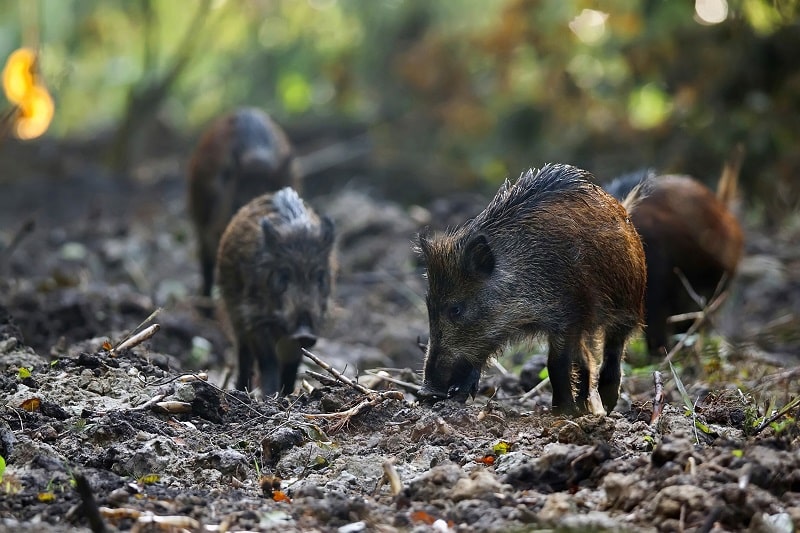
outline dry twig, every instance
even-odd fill
[[[659,420],[663,410],[665,399],[663,378],[660,371],[654,371],[653,374],[655,395],[654,395],[652,416],[651,417],[650,425],[654,426]]]
[[[304,416],[311,419],[339,419],[333,429],[338,429],[345,425],[351,418],[357,415],[365,409],[377,405],[386,399],[399,400],[404,400],[404,394],[400,391],[376,391],[365,387],[353,381],[336,370],[311,352],[306,349],[302,349],[303,354],[319,366],[327,371],[338,381],[351,387],[366,397],[363,400],[351,408],[344,411],[333,413],[305,414]]]
[[[133,348],[144,342],[154,336],[156,332],[158,332],[160,328],[160,324],[154,324],[131,336],[130,336],[109,352],[112,356],[124,350]]]
[[[402,492],[403,486],[399,476],[394,466],[394,459],[383,461],[382,468],[383,466],[383,476],[379,479],[375,492],[376,496],[382,486],[387,482],[390,484],[391,494],[395,497]]]
[[[353,381],[349,378],[345,376],[311,352],[304,348],[302,348],[302,353],[316,364],[328,372],[338,381],[353,388],[360,393],[368,395],[375,392],[368,389]]]
[[[157,403],[162,401],[168,394],[157,394],[144,403],[138,406],[132,408],[131,411],[145,411],[150,409]]]
[[[727,292],[722,290],[727,280],[727,276],[723,275],[719,282],[709,303],[705,305],[699,315],[677,343],[667,354],[661,365],[662,368],[666,368],[671,361],[672,357],[683,348],[690,337],[700,329],[710,315],[714,312],[723,304],[727,297]],[[697,294],[689,285],[687,289],[694,299]],[[677,271],[685,285],[688,285],[688,280]],[[695,301],[700,302],[703,299]]]
[[[550,383],[549,377],[547,377],[541,381],[535,386],[520,397],[521,402],[529,399],[535,395],[542,389]]]
[[[365,373],[371,376],[374,376],[382,380],[392,383],[410,391],[413,393],[417,393],[422,387],[416,384],[400,380],[389,375],[384,374],[385,371],[378,372],[371,370],[366,370]]]
[[[768,427],[774,422],[781,418],[787,414],[796,407],[800,406],[800,397],[798,397],[793,400],[780,409],[771,416],[763,421],[760,425],[753,430],[753,435],[756,435]]]
[[[94,497],[91,486],[85,476],[81,473],[75,473],[74,476],[76,490],[80,496],[82,501],[81,509],[83,514],[87,519],[93,533],[105,533],[107,530],[99,509],[96,499]]]

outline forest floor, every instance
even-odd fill
[[[727,301],[708,329],[674,357],[677,381],[669,367],[626,364],[621,404],[608,416],[561,417],[550,414],[548,386],[523,396],[538,380],[543,358],[537,345],[509,349],[485,377],[480,395],[463,405],[447,401],[430,406],[416,403],[413,393],[374,374],[418,384],[422,360],[417,338],[427,338],[424,283],[410,245],[423,225],[448,226],[474,215],[488,199],[464,195],[410,208],[375,199],[354,186],[310,200],[337,223],[340,271],[330,324],[313,353],[374,391],[366,394],[340,382],[301,374],[296,393],[278,400],[230,390],[231,347],[217,322],[197,311],[199,278],[191,228],[185,215],[184,184],[175,166],[165,165],[123,182],[85,171],[63,179],[23,176],[4,182],[0,202],[0,450],[0,531],[118,530],[151,531],[527,531],[531,530],[792,531],[800,525],[800,435],[797,406],[782,414],[800,389],[800,226],[795,219],[777,231],[747,226],[747,255]],[[130,349],[114,349],[143,322],[160,326],[154,337]],[[653,424],[654,370],[663,377],[666,405]]]

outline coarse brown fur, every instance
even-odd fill
[[[743,233],[736,218],[727,206],[736,202],[735,190],[740,161],[738,152],[733,161],[726,164],[719,182],[717,195],[692,177],[681,175],[653,175],[630,176],[616,180],[608,188],[616,194],[625,194],[627,188],[635,182],[645,190],[629,211],[632,220],[643,241],[648,271],[648,280],[646,296],[646,334],[648,349],[652,357],[664,356],[668,347],[668,335],[678,329],[667,323],[670,316],[700,310],[700,305],[694,301],[679,276],[684,276],[693,290],[707,302],[721,283],[724,290],[735,273],[743,252]]]
[[[592,182],[591,174],[571,166],[550,164],[537,171],[528,171],[513,185],[506,182],[482,214],[453,231],[433,237],[420,236],[419,245],[425,264],[429,287],[427,296],[430,336],[424,368],[423,397],[464,399],[476,390],[481,371],[489,358],[507,342],[543,334],[549,341],[548,369],[553,389],[553,410],[568,413],[601,412],[613,409],[619,397],[622,352],[629,335],[641,324],[646,270],[641,242],[622,205]],[[603,360],[598,373],[595,368],[596,360]],[[595,385],[603,405],[596,401]],[[598,339],[603,339],[602,350],[598,349]]]
[[[213,283],[214,263],[220,238],[226,226],[236,210],[256,196],[288,186],[299,190],[299,178],[294,161],[293,150],[285,133],[266,113],[254,108],[241,108],[214,121],[201,138],[189,164],[188,183],[189,212],[194,226],[197,239],[199,260],[203,279],[202,294],[209,297]]]
[[[222,236],[217,259],[217,278],[227,319],[233,331],[239,364],[236,386],[240,389],[249,389],[252,385],[253,364],[258,363],[262,394],[288,393],[293,390],[298,366],[302,358],[301,348],[313,347],[319,326],[325,318],[333,283],[335,267],[333,256],[334,227],[329,218],[318,216],[290,187],[273,194],[263,195],[246,204],[233,218]]]

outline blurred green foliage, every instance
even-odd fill
[[[374,140],[376,168],[374,177],[391,193],[410,199],[419,194],[478,187],[492,190],[500,180],[548,161],[570,162],[592,170],[602,181],[644,165],[693,174],[712,185],[734,143],[743,141],[748,153],[742,177],[749,200],[757,197],[767,212],[797,209],[800,166],[800,53],[799,0],[706,0],[703,4],[728,8],[721,24],[701,23],[693,2],[672,0],[454,0],[435,2],[428,0],[7,0],[0,4],[0,57],[21,45],[40,47],[43,73],[56,99],[57,112],[50,135],[69,136],[125,124],[157,119],[191,136],[215,115],[240,104],[263,106],[285,125],[362,124]]]

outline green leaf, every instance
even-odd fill
[[[539,373],[538,375],[541,380],[547,379],[549,376],[548,370],[547,367],[544,367]]]
[[[669,365],[672,373],[675,380],[676,386],[680,394],[687,409],[690,413],[694,413],[694,406],[691,400],[671,361],[669,361]]]
[[[492,448],[495,455],[502,455],[507,453],[511,448],[511,444],[505,441],[498,441]]]
[[[23,380],[31,377],[31,370],[25,367],[21,367],[19,370],[18,374],[18,378],[19,380]]]
[[[0,456],[0,481],[2,481],[3,475],[5,471],[6,467],[6,463],[4,458],[2,457],[4,456]]]
[[[712,433],[712,430],[705,424],[698,419],[695,420],[695,425],[699,430],[708,435]]]
[[[332,447],[333,443],[329,436],[327,436],[323,430],[314,424],[303,424],[302,428],[309,439],[317,443],[321,447],[325,448]]]
[[[743,450],[739,449],[734,449],[736,450],[732,450],[731,453],[734,457],[741,458],[742,458],[744,454]]]

